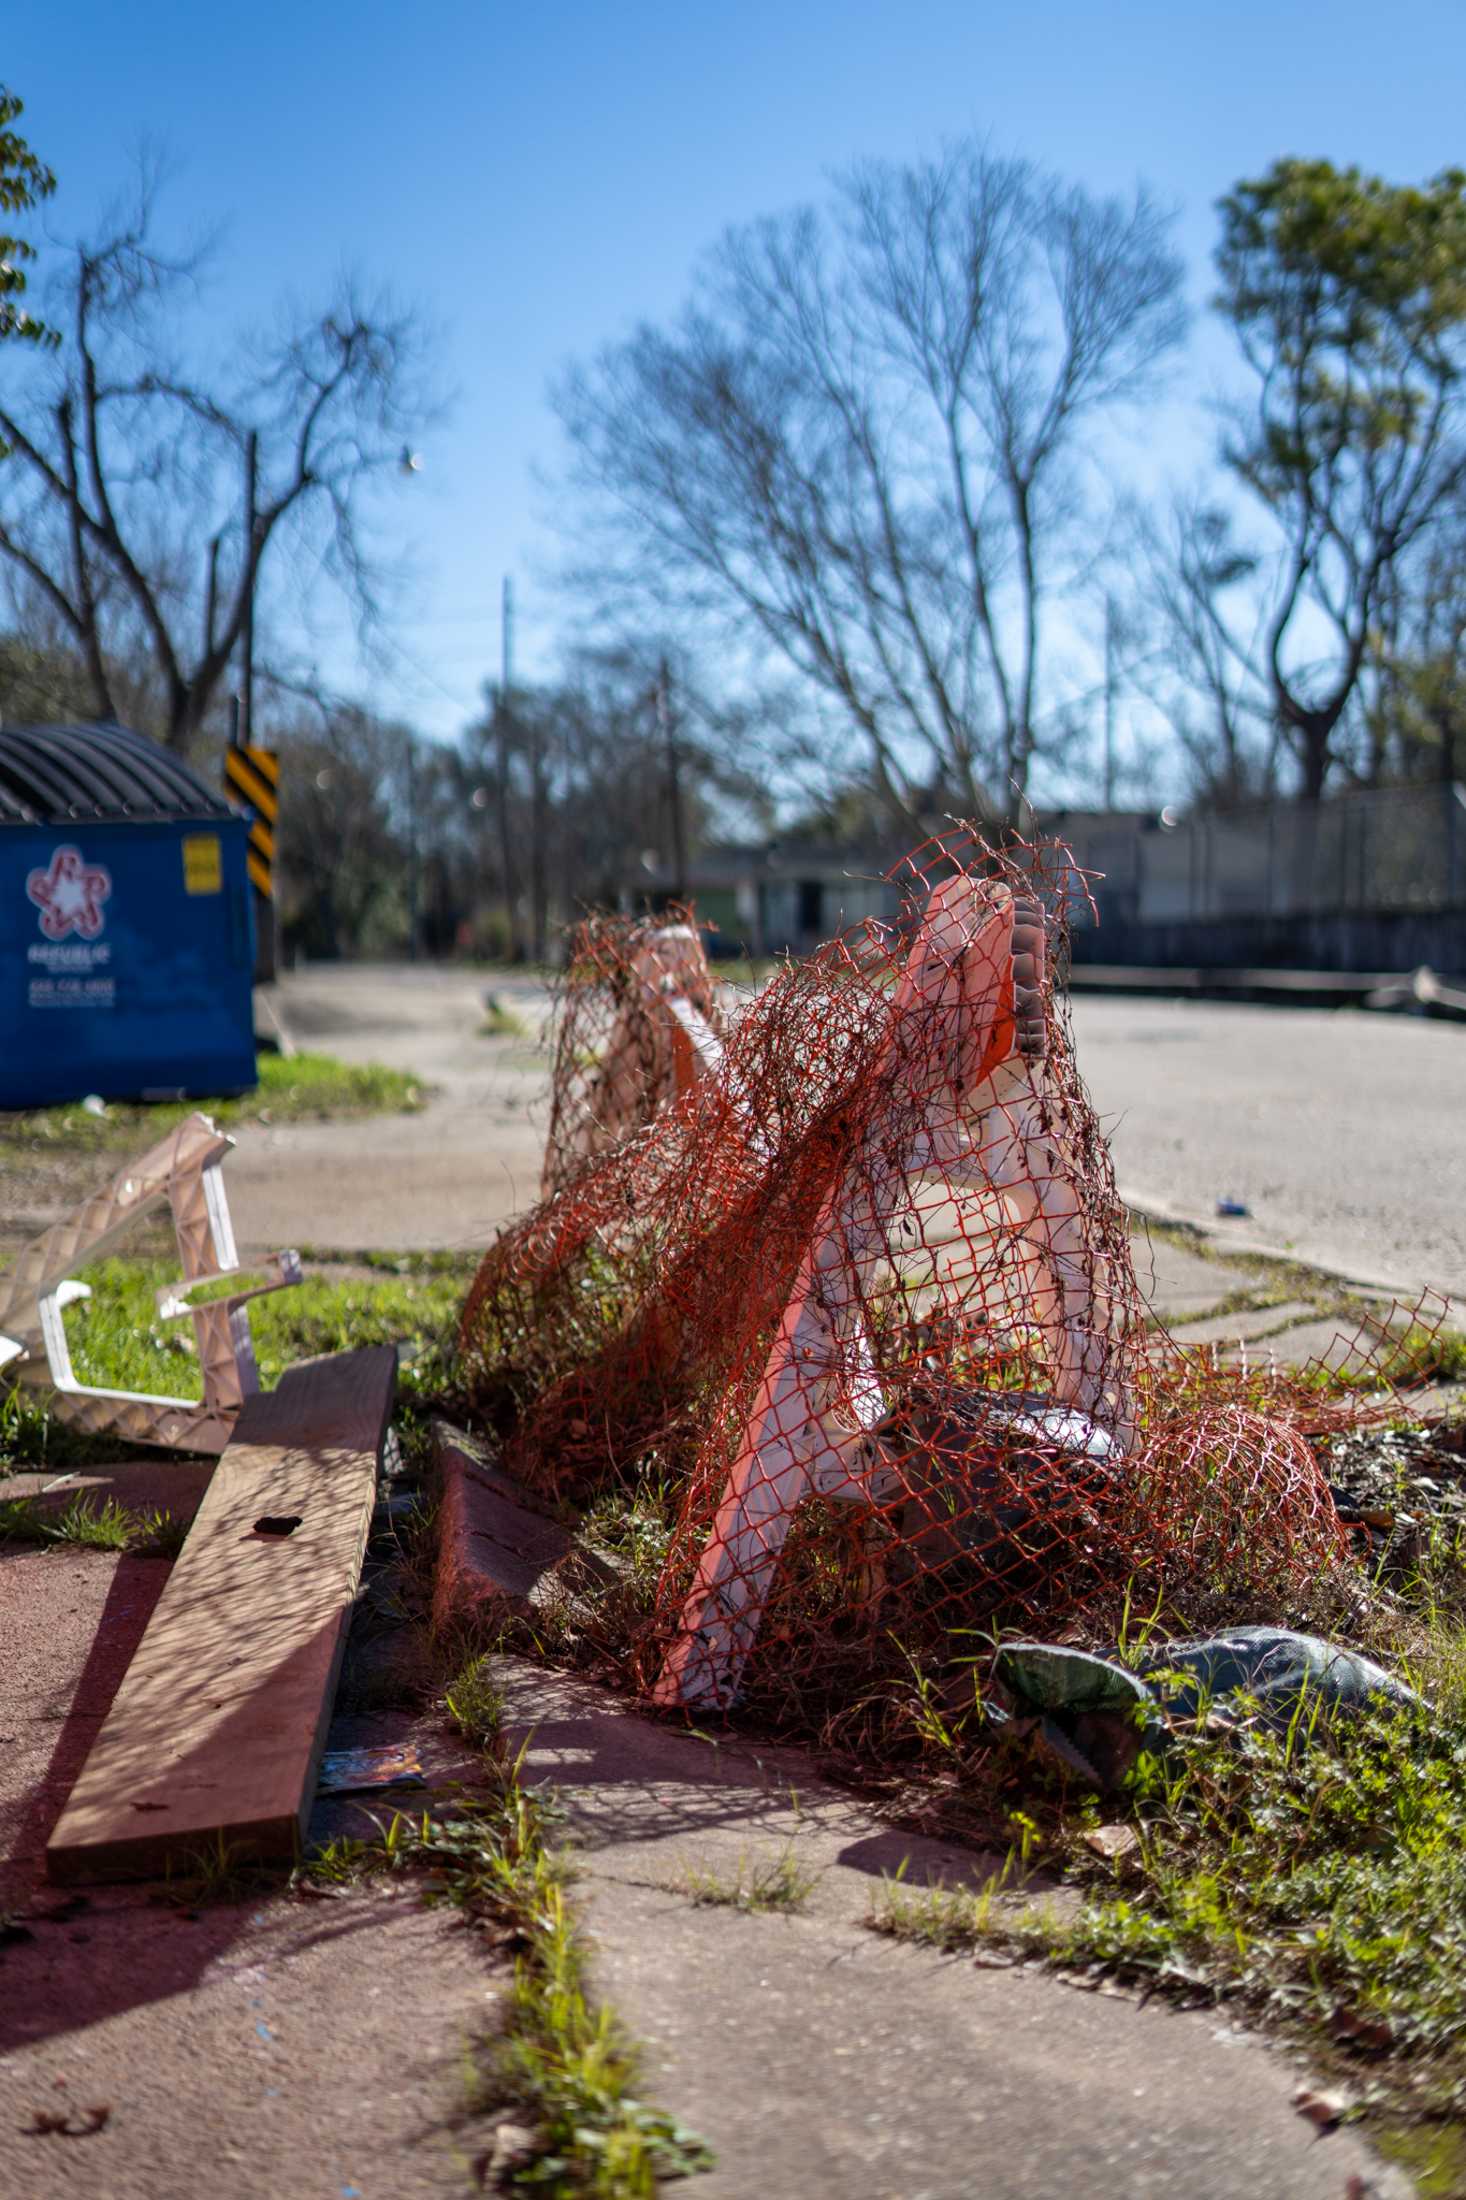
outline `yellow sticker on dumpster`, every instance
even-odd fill
[[[196,834],[183,837],[182,845],[185,892],[190,895],[216,894],[222,891],[222,867],[220,838],[215,834]]]

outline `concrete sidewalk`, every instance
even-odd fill
[[[1323,2137],[1292,2105],[1302,2068],[1211,2011],[1185,2014],[1120,1993],[1081,1992],[1032,1967],[992,1967],[877,1938],[864,1923],[883,1876],[904,1866],[909,1884],[981,1884],[996,1860],[903,1832],[819,1781],[795,1755],[684,1735],[641,1717],[587,1683],[503,1659],[510,1726],[529,1752],[521,1776],[555,1782],[581,1857],[580,1899],[596,1941],[595,1981],[644,2047],[647,2096],[713,2144],[718,2166],[686,2187],[689,2200],[1131,2200],[1366,2200],[1403,2200],[1411,2188],[1346,2129]],[[695,1900],[689,1873],[711,1874],[725,1884],[787,1855],[812,1885],[798,1914],[755,1914]]]
[[[644,2096],[714,2145],[718,2165],[679,2189],[696,2200],[1125,2200],[1407,2200],[1409,2187],[1346,2129],[1322,2137],[1290,2104],[1303,2072],[1212,2013],[1185,2015],[1122,1995],[1081,1993],[1034,1969],[992,1969],[878,1939],[862,1923],[885,1872],[949,1886],[981,1882],[994,1859],[903,1832],[816,1778],[800,1756],[677,1732],[585,1682],[507,1659],[499,1662],[512,1743],[527,1742],[523,1777],[555,1783],[578,1860],[576,1899],[592,1934],[592,1978],[643,2052]],[[166,1569],[100,1552],[0,1556],[0,1638],[12,1748],[0,1757],[0,1829],[13,1856],[4,1902],[19,1920],[0,1940],[0,2193],[22,2200],[443,2200],[473,2192],[494,2128],[463,2114],[464,2049],[495,2018],[508,1970],[446,1911],[424,1909],[411,1874],[307,1902],[279,1894],[177,1908],[144,1888],[100,1888],[81,1900],[36,1884],[45,1830]],[[362,1600],[330,1746],[412,1743],[429,1783],[392,1799],[415,1812],[473,1770],[432,1716],[375,1704],[381,1659],[401,1627],[390,1595]],[[692,1868],[727,1881],[789,1853],[811,1891],[798,1915],[753,1915],[693,1901]],[[370,1832],[392,1800],[338,1797],[319,1805],[312,1833]]]
[[[1346,2129],[1323,2137],[1290,2106],[1300,2069],[1214,2012],[1186,2014],[1114,1993],[1084,1994],[1035,1969],[990,1968],[878,1939],[863,1922],[884,1872],[950,1885],[982,1880],[993,1859],[907,1834],[814,1777],[803,1758],[690,1736],[564,1674],[505,1661],[511,1725],[528,1743],[527,1776],[556,1783],[579,1851],[599,1987],[646,2048],[646,2095],[714,2143],[719,2166],[686,2186],[688,2200],[1122,2200],[1399,2200],[1410,2188]],[[0,1822],[13,1854],[8,1901],[29,1911],[21,1937],[0,1949],[0,2194],[47,2200],[179,2200],[206,2191],[226,2200],[386,2200],[469,2191],[475,2141],[454,2124],[463,2038],[493,2014],[500,1986],[444,1918],[375,1886],[318,1905],[254,1899],[187,1916],[118,1890],[75,1912],[34,1885],[44,1834],[163,1574],[158,1561],[36,1552],[0,1555],[0,1670],[6,1671]],[[301,1241],[334,1248],[481,1247],[537,1191],[544,1067],[525,1040],[478,1037],[486,981],[534,1020],[542,995],[529,983],[405,969],[342,987],[338,973],[306,973],[290,987],[300,1043],[416,1069],[439,1088],[427,1115],[249,1130],[227,1172],[242,1250]],[[1180,1342],[1306,1360],[1349,1325],[1322,1313],[1334,1285],[1300,1276],[1277,1304],[1277,1276],[1240,1254],[1216,1260],[1163,1236],[1136,1244],[1142,1287]],[[727,1880],[788,1853],[811,1890],[798,1913],[763,1916],[694,1901],[690,1870]],[[431,1779],[443,1789],[463,1769],[428,1720],[343,1704],[333,1743],[421,1739]],[[108,2105],[104,2127],[75,2138],[32,2128],[55,2105]],[[387,1620],[364,1600],[353,1647],[369,1646]],[[124,1485],[96,1475],[73,1478],[100,1496]]]
[[[280,995],[296,1044],[354,1062],[379,1062],[420,1075],[430,1094],[425,1112],[334,1122],[243,1126],[225,1172],[237,1237],[246,1260],[278,1245],[303,1243],[331,1249],[482,1252],[505,1219],[538,1199],[547,1099],[547,1060],[537,1043],[549,996],[537,980],[494,977],[492,987],[524,1022],[522,1038],[483,1035],[485,975],[424,965],[366,969],[326,967],[289,975]]]
[[[44,1881],[45,1843],[169,1573],[166,1561],[92,1550],[0,1549],[0,2194],[7,2200],[456,2200],[473,2191],[474,2140],[463,2119],[463,2043],[495,2018],[501,1976],[448,1913],[426,1909],[412,1881],[378,1880],[308,1900],[258,1888],[202,1890],[195,1907],[149,1885],[57,1890]],[[170,1461],[83,1478],[93,1493],[191,1511],[209,1471]],[[360,1600],[332,1747],[381,1737],[351,1714],[352,1669],[378,1641],[385,1621],[368,1593]],[[453,1738],[429,1726],[420,1745],[425,1769],[440,1788],[474,1770]]]

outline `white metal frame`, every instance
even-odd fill
[[[279,1274],[268,1283],[194,1304],[191,1288],[239,1273],[239,1264],[220,1165],[234,1142],[197,1112],[21,1252],[10,1271],[0,1279],[0,1367],[10,1367],[21,1385],[53,1392],[56,1417],[87,1431],[182,1450],[217,1454],[228,1444],[241,1404],[260,1387],[246,1306],[250,1299],[301,1281],[300,1256],[291,1250],[272,1256]],[[165,1199],[170,1206],[183,1276],[182,1285],[158,1293],[159,1318],[193,1320],[203,1384],[202,1402],[79,1384],[75,1377],[64,1324],[64,1307],[90,1292],[66,1274],[70,1268],[103,1255],[147,1210]]]
[[[651,1118],[666,1099],[683,1094],[702,1076],[715,1073],[723,1058],[722,1038],[696,1002],[711,999],[712,983],[701,935],[692,925],[667,925],[643,936],[630,956],[631,993],[619,1006],[584,1116],[573,1135],[574,1150],[584,1156],[604,1151]],[[547,1152],[544,1190],[554,1190],[557,1157]]]

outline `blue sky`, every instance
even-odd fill
[[[1461,0],[1256,4],[989,5],[986,0],[835,0],[523,5],[261,0],[228,10],[166,0],[9,0],[0,75],[26,102],[25,131],[61,181],[49,218],[63,231],[86,226],[118,189],[143,138],[163,146],[178,177],[166,203],[183,227],[228,224],[214,310],[246,324],[266,319],[281,292],[317,296],[344,264],[389,283],[439,329],[449,417],[422,435],[423,472],[401,492],[401,526],[418,568],[390,678],[363,672],[343,638],[327,672],[441,736],[456,732],[497,661],[500,576],[517,574],[521,664],[550,663],[562,612],[542,577],[555,555],[534,473],[558,452],[545,384],[567,358],[677,306],[698,253],[726,224],[818,195],[828,172],[859,156],[913,157],[968,129],[1103,192],[1145,181],[1177,209],[1196,302],[1205,303],[1216,196],[1284,152],[1317,153],[1407,180],[1465,158],[1466,9]],[[1193,350],[1196,386],[1222,370],[1222,345],[1201,328]],[[1173,421],[1161,447],[1187,463],[1186,435]]]

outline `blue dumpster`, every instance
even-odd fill
[[[0,1110],[72,1101],[90,1093],[121,1099],[229,1094],[256,1084],[252,993],[253,921],[246,865],[247,823],[177,758],[136,731],[112,724],[0,729]]]

